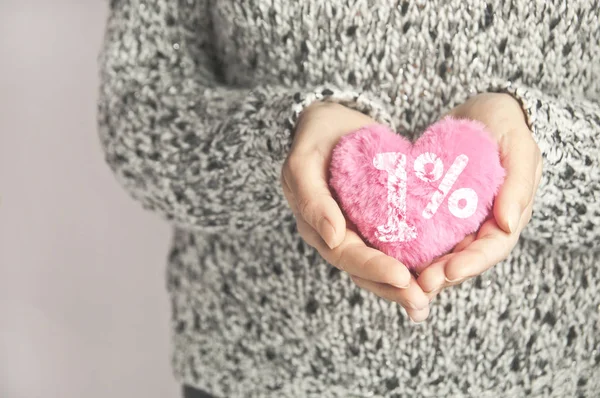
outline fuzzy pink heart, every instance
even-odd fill
[[[490,213],[494,198],[504,179],[505,172],[501,165],[497,146],[481,122],[447,117],[428,128],[414,144],[382,125],[368,126],[342,137],[333,152],[330,168],[330,184],[345,215],[372,246],[399,260],[418,273],[435,258],[449,251],[468,234],[475,232]]]

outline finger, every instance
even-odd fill
[[[540,158],[539,150],[528,129],[524,128],[509,133],[502,137],[500,145],[502,164],[506,171],[505,180],[496,198],[493,211],[495,219],[502,230],[508,233],[518,232],[521,216],[534,195],[536,188],[536,173]]]
[[[524,212],[521,218],[519,227],[519,231],[522,231],[525,227],[530,221],[533,213],[533,207],[535,195],[531,200]]]
[[[446,283],[445,266],[447,262],[451,255],[442,258],[433,263],[424,270],[422,272],[417,279],[417,281],[424,292],[428,294],[438,290],[444,287]]]
[[[457,285],[462,283],[470,277],[468,276],[451,281],[447,278],[445,269],[446,265],[455,254],[449,254],[443,258],[433,264],[424,271],[419,277],[417,281],[429,299],[431,303],[439,294],[443,289]]]
[[[452,251],[452,253],[456,253],[461,251],[473,242],[476,238],[476,234],[474,233],[469,235],[468,235],[460,242],[456,245]]]
[[[369,286],[374,287],[388,286],[390,289],[383,289],[388,295],[389,300],[394,301],[403,300],[403,306],[414,310],[421,309],[427,304],[428,300],[406,267],[394,259],[366,246],[358,236],[352,231],[348,231],[347,236],[348,242],[344,242],[337,248],[333,250],[329,249],[317,233],[304,220],[298,220],[298,229],[301,235],[309,245],[314,246],[328,262]],[[406,295],[394,296],[388,294],[395,289],[407,291]],[[369,258],[382,259],[382,264],[377,261],[371,263],[372,267],[369,266]],[[355,254],[356,263],[351,260]],[[333,253],[340,250],[344,253]],[[398,272],[400,277],[393,276]],[[381,256],[388,258],[383,260]],[[341,258],[347,256],[346,260]],[[398,282],[393,281],[398,278]]]
[[[363,244],[354,244],[346,245],[342,244],[338,262],[338,267],[352,275],[357,276],[370,281],[389,284],[396,287],[405,289],[410,287],[411,275],[407,268],[401,263],[395,259],[375,249],[368,247]]]
[[[283,172],[283,177],[293,196],[299,215],[317,231],[330,248],[337,247],[344,238],[346,228],[345,219],[340,208],[332,196],[328,186],[326,178],[328,163],[318,150],[303,154],[293,153],[285,162]]]
[[[477,234],[470,234],[457,244],[451,252],[427,264],[424,264],[415,268],[417,277],[417,280],[426,294],[440,288],[445,284],[445,275],[443,270],[443,266],[451,255],[462,250],[475,240]]]
[[[469,237],[457,245],[453,252],[458,255],[462,252],[468,252],[458,258],[453,258],[451,264],[447,265],[445,270],[446,276],[446,282],[445,287],[460,283],[469,278],[480,274],[504,259],[508,256],[518,240],[519,234],[508,234],[500,228],[491,218],[485,222],[480,229],[478,235],[472,242],[467,244]],[[543,166],[541,158],[536,167],[535,176],[534,191],[526,207],[521,215],[517,230],[521,232],[531,219],[536,190],[541,178]],[[421,285],[425,289],[431,289],[433,286],[427,282],[423,282],[425,286]],[[439,283],[439,276],[436,282]],[[465,243],[466,247],[461,247]]]
[[[507,257],[516,243],[518,238],[518,234],[510,234],[501,229],[493,218],[483,223],[480,229],[476,239],[466,248],[449,259],[445,266],[445,270],[446,280],[451,283],[455,282],[459,282],[463,279],[478,275],[482,273]]]
[[[306,223],[302,221],[298,221],[298,225],[299,231],[305,240],[312,246],[316,248],[319,253],[324,259],[337,268],[350,274],[373,282],[388,284],[403,289],[409,288],[411,277],[410,271],[401,263],[397,260],[375,249],[366,246],[362,240],[354,231],[346,230],[346,237],[343,242],[334,249],[329,249],[320,237],[313,232],[311,233],[312,228]]]
[[[389,285],[373,282],[352,275],[352,279],[356,285],[375,294],[380,297],[389,301],[395,302],[403,306],[411,319],[415,322],[421,322],[425,320],[429,314],[429,301],[416,282],[411,284],[408,289],[399,289]]]
[[[405,307],[405,311],[406,309],[408,315],[414,323],[421,323],[425,321],[428,317],[430,312],[430,307],[428,306],[424,308],[419,310],[407,309]]]
[[[536,180],[535,187],[536,185],[536,190],[540,183],[542,175],[543,169],[543,158],[541,154],[539,156],[539,160],[537,165],[536,174]],[[535,196],[535,191],[533,196],[534,198]]]
[[[535,187],[534,192],[528,204],[521,217],[520,224],[518,229],[520,233],[530,221],[533,213],[533,207],[536,195],[537,189],[541,180],[543,164],[540,157],[540,161],[537,166],[535,178]]]
[[[501,229],[493,219],[490,219],[481,226],[475,241],[450,259],[449,259],[445,268],[446,280],[448,286],[464,282],[468,278],[476,276],[482,273],[499,262],[507,258],[519,239],[520,234],[508,234]],[[533,198],[525,209],[517,230],[522,231],[531,218],[533,207]]]
[[[292,192],[287,183],[283,177],[282,173],[281,180],[282,190],[290,208],[295,217],[298,217],[298,211],[295,198],[294,197]]]
[[[444,288],[448,287],[447,285],[443,285],[442,287],[426,294],[429,300],[430,305],[439,295]]]
[[[533,211],[533,206],[535,201],[537,189],[541,180],[543,165],[542,161],[540,156],[540,162],[539,162],[536,170],[535,185],[535,189],[530,201],[521,218],[521,223],[518,231],[522,231],[525,227],[530,221],[532,217]]]
[[[437,294],[442,288],[450,286],[450,285],[446,279],[445,270],[445,265],[452,256],[470,245],[476,238],[476,234],[470,234],[455,246],[452,252],[437,259],[419,273],[417,280],[422,289],[431,299],[433,295]]]
[[[297,229],[300,235],[305,242],[317,250],[322,255],[319,250],[327,247],[325,243],[319,234],[307,223],[301,218],[297,218],[296,223]]]
[[[456,281],[450,282],[446,281],[442,283],[439,287],[430,292],[426,292],[426,296],[428,297],[430,304],[435,300],[444,289],[461,284],[470,278],[467,277]]]

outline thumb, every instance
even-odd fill
[[[506,171],[505,180],[497,196],[493,209],[495,218],[501,229],[508,233],[513,233],[517,231],[524,211],[532,199],[535,193],[537,165],[539,160],[539,156],[536,145],[528,131],[517,131],[507,134],[507,144],[502,155],[502,163]]]
[[[287,185],[292,193],[300,217],[310,225],[321,237],[330,248],[335,248],[342,242],[345,236],[346,222],[340,207],[332,196],[326,180],[327,170],[326,159],[314,152],[307,155],[291,154],[284,166],[283,176]]]

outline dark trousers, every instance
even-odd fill
[[[195,388],[188,386],[184,385],[183,388],[183,398],[216,398],[211,395],[203,391],[195,389]]]

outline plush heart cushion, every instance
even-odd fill
[[[467,235],[476,231],[490,213],[494,198],[503,181],[505,173],[500,161],[497,145],[483,124],[476,121],[446,117],[428,128],[414,144],[382,125],[371,125],[342,137],[333,152],[330,168],[330,185],[345,215],[370,245],[399,260],[417,273],[432,261],[450,250]]]

